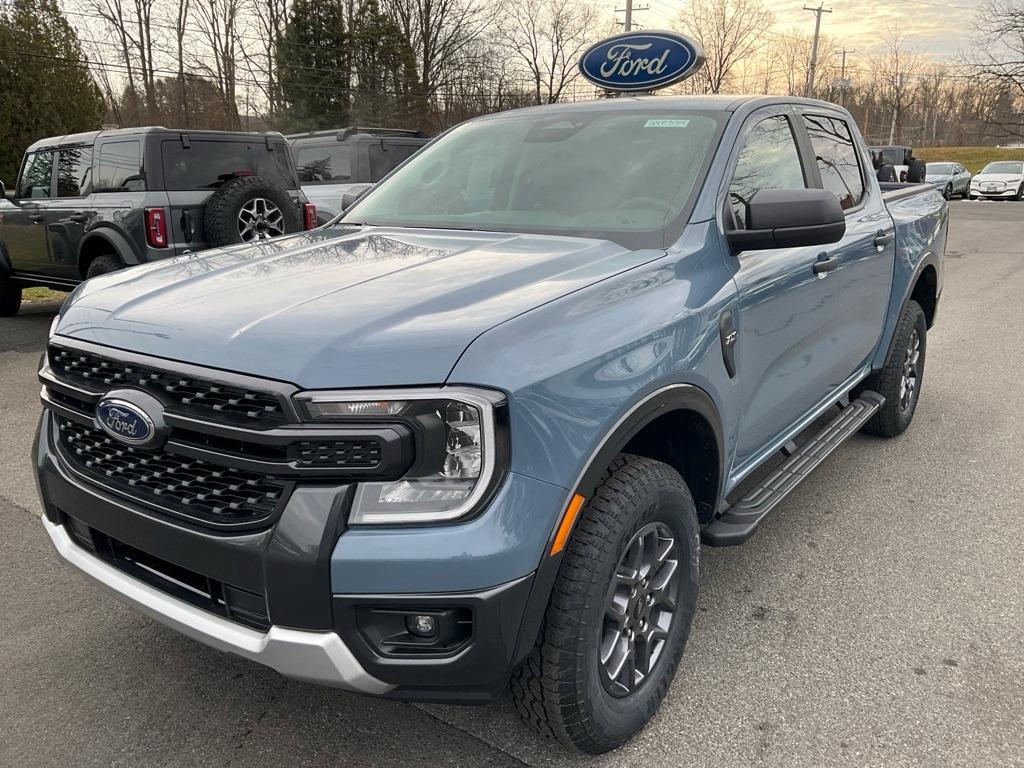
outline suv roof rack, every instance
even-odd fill
[[[338,141],[344,141],[358,134],[365,134],[373,136],[404,136],[418,138],[430,138],[425,132],[419,129],[386,128],[363,126],[351,126],[340,129],[322,130],[290,134],[285,138],[294,139],[335,136]]]

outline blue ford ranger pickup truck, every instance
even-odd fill
[[[421,150],[327,226],[282,238],[209,250],[98,277],[76,288],[56,319],[40,374],[44,410],[34,451],[46,531],[64,559],[134,607],[194,639],[264,664],[294,678],[407,701],[487,702],[510,685],[523,718],[542,733],[589,753],[612,749],[638,731],[657,710],[680,660],[696,605],[701,545],[738,545],[835,448],[858,430],[893,437],[908,428],[921,392],[928,330],[936,319],[948,218],[942,194],[929,185],[880,188],[851,114],[830,103],[786,97],[624,97],[500,113],[463,123]]]

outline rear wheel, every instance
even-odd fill
[[[86,274],[86,279],[117,271],[125,266],[119,257],[113,254],[101,254],[93,259],[89,264]]]
[[[699,536],[695,505],[685,482],[671,466],[650,459],[624,455],[615,460],[581,514],[564,555],[538,643],[511,681],[517,709],[525,722],[540,733],[587,753],[603,753],[620,745],[641,730],[657,710],[673,678],[690,629],[696,603],[699,550]]]
[[[907,303],[897,325],[884,367],[870,376],[861,387],[876,391],[887,399],[884,404],[867,423],[864,428],[865,433],[887,437],[893,437],[903,433],[910,425],[918,403],[923,382],[926,347],[926,320],[923,310],[916,301],[912,300]]]
[[[15,315],[19,311],[22,299],[22,287],[6,276],[0,274],[0,317],[7,317]]]

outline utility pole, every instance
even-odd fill
[[[849,83],[846,78],[846,58],[848,53],[856,53],[856,50],[852,49],[848,50],[845,46],[841,51],[840,88],[840,105],[845,107],[845,94],[849,87]]]
[[[634,7],[633,0],[626,0],[626,7],[623,9],[615,9],[615,13],[624,12],[625,15],[623,25],[626,32],[632,31],[633,26],[632,17],[634,12],[640,12],[649,10],[651,6]]]
[[[817,62],[817,54],[820,30],[821,17],[823,13],[832,13],[831,9],[825,10],[822,3],[816,8],[803,6],[803,10],[810,11],[816,14],[815,30],[812,47],[808,78],[805,90],[805,96],[809,98],[813,96],[813,92],[815,79],[815,73]]]

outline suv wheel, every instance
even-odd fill
[[[263,240],[302,230],[297,206],[286,191],[260,177],[253,176],[236,178],[226,182],[211,196],[204,209],[204,226],[207,240],[211,246],[218,246]]]
[[[521,719],[538,732],[587,753],[601,753],[617,747],[641,730],[656,712],[672,680],[690,630],[696,604],[699,551],[699,534],[695,505],[685,482],[671,466],[650,459],[623,454],[613,462],[596,492],[583,509],[564,555],[537,645],[510,682]]]
[[[113,254],[101,254],[93,259],[89,264],[86,274],[87,279],[116,271],[124,267],[123,263],[119,257]]]
[[[916,301],[910,300],[904,309],[897,324],[884,367],[870,376],[860,388],[874,390],[886,398],[885,403],[866,424],[863,429],[866,433],[886,437],[893,437],[903,433],[910,425],[919,400],[924,371],[926,347],[926,320],[923,310]]]
[[[16,315],[20,308],[22,297],[22,287],[6,276],[0,275],[0,317],[7,317]]]

